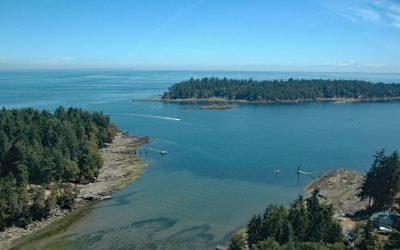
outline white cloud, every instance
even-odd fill
[[[371,24],[378,25],[400,29],[400,4],[395,2],[394,0],[359,0],[357,1],[343,1],[327,2],[321,5],[330,10],[339,16],[353,23],[358,24],[367,23]]]
[[[382,9],[385,10],[390,11],[388,12],[400,13],[400,4],[393,2],[395,1],[385,0],[374,0],[376,1],[371,0],[370,3],[373,5],[377,6]]]
[[[373,21],[373,22],[377,21],[381,19],[381,17],[379,13],[371,9],[363,7],[350,7],[350,11],[352,12],[358,17],[368,21]]]
[[[367,63],[369,64],[364,64],[361,66],[376,68],[382,68],[392,66],[392,65],[383,64],[379,64]]]
[[[348,20],[349,21],[351,21],[353,23],[360,23],[357,18],[356,18],[352,15],[348,14],[345,12],[337,11],[336,14]]]
[[[30,63],[34,64],[69,64],[74,62],[75,60],[76,62],[76,58],[69,56],[62,56],[64,57],[48,58],[43,58],[35,60]]]
[[[400,28],[400,15],[397,15],[390,13],[385,14],[391,19],[391,24],[395,27]]]
[[[73,61],[76,59],[73,57],[69,56],[65,56],[60,59],[65,62]]]
[[[340,63],[337,64],[337,66],[344,67],[355,65],[357,63],[353,60],[347,60],[347,61]]]

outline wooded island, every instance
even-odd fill
[[[343,80],[301,79],[275,80],[269,80],[259,81],[251,79],[234,79],[211,77],[212,78],[192,79],[174,84],[162,96],[162,100],[169,101],[179,100],[183,101],[187,100],[216,101],[238,101],[261,102],[290,102],[320,100],[333,100],[335,101],[343,99],[364,100],[395,100],[400,99],[400,84],[393,84],[375,83],[357,80]]]

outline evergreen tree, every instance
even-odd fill
[[[308,232],[309,223],[309,219],[307,210],[303,196],[299,195],[299,196],[291,205],[289,211],[289,219],[291,224],[293,228],[293,232],[297,241],[306,241],[308,238],[307,232]]]
[[[344,240],[344,241],[348,247],[346,247],[350,250],[360,249],[361,242],[363,241],[364,233],[364,227],[362,224],[358,223],[357,223],[355,227],[349,228],[345,234],[346,236]]]
[[[388,240],[385,245],[385,249],[389,250],[392,249],[400,249],[400,233],[397,231],[393,231],[389,236]]]
[[[293,232],[292,227],[289,221],[290,220],[285,220],[282,226],[281,232],[279,235],[278,239],[278,243],[282,244],[282,245],[287,243],[291,241],[293,237]]]
[[[370,203],[373,201],[373,208],[376,210],[380,210],[389,208],[393,204],[395,195],[400,189],[400,160],[397,151],[390,155],[386,156],[383,150],[376,153],[374,162],[371,168],[367,173],[362,185],[361,185],[359,194],[358,194],[361,200],[369,199]]]
[[[257,249],[264,249],[264,247],[272,245],[284,249],[297,249],[300,247],[305,247],[304,249],[308,249],[307,247],[322,246],[326,249],[344,249],[343,244],[338,244],[343,242],[341,229],[339,224],[333,217],[334,214],[332,206],[320,202],[321,196],[318,189],[313,191],[311,196],[305,200],[301,195],[294,201],[289,209],[282,206],[278,206],[270,205],[266,210],[262,218],[259,216],[253,216],[247,227],[248,239],[248,246]],[[304,245],[295,245],[298,243],[304,243],[309,242]]]
[[[246,237],[244,236],[243,232],[238,232],[233,235],[230,241],[229,248],[227,249],[232,250],[245,250],[247,247]]]
[[[84,111],[76,108],[70,108],[66,110],[61,106],[52,114],[47,111],[39,111],[29,108],[8,110],[4,108],[0,110],[0,230],[12,225],[25,226],[33,220],[37,220],[46,216],[50,209],[55,206],[56,197],[50,197],[44,198],[44,187],[54,185],[60,182],[79,181],[86,182],[95,180],[103,163],[98,151],[105,142],[110,142],[117,133],[117,128],[110,122],[109,118],[101,113]],[[75,192],[67,188],[61,188],[61,194],[57,201],[61,207],[72,208]],[[38,184],[33,186],[28,184]]]
[[[307,207],[309,218],[308,237],[308,241],[317,242],[322,241],[320,242],[333,243],[340,241],[342,236],[340,226],[337,221],[333,219],[334,211],[331,205],[322,204],[320,201],[319,189],[315,189],[312,193],[311,197],[307,198]]]
[[[262,231],[262,220],[260,215],[254,215],[251,219],[247,227],[247,241],[249,246],[251,246],[256,243],[262,240],[263,238],[261,233]]]
[[[278,250],[282,249],[279,243],[277,242],[272,238],[269,238],[263,241],[257,242],[257,243],[252,245],[251,250]]]
[[[374,233],[372,223],[369,219],[364,229],[363,239],[360,245],[360,250],[377,250],[381,249],[381,246],[377,237]]]

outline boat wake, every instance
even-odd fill
[[[135,116],[151,118],[159,119],[170,120],[177,121],[181,121],[181,119],[179,118],[169,117],[163,116],[147,115],[143,114],[127,113],[105,113],[109,115],[113,115],[130,116]]]

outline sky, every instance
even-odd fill
[[[366,72],[391,72],[400,73],[400,0],[224,0],[33,0],[0,0],[0,69],[21,68],[123,68],[155,70],[248,70]]]

